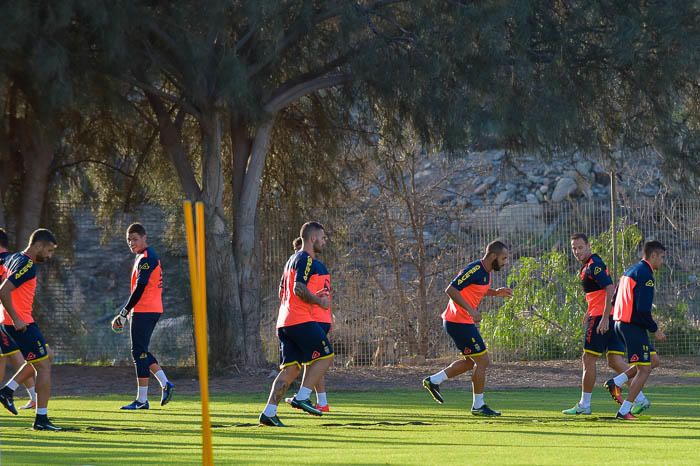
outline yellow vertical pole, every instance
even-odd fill
[[[204,214],[204,205],[200,202],[195,203],[196,231],[192,216],[192,206],[190,201],[185,201],[184,205],[188,255],[193,307],[197,360],[201,399],[202,427],[202,464],[208,466],[213,465],[213,459],[210,416],[209,411],[208,376],[208,349],[207,326],[206,293],[206,264]]]

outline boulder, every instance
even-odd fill
[[[551,197],[552,202],[558,203],[562,201],[572,195],[578,190],[578,186],[576,180],[572,178],[568,177],[562,177],[558,181],[554,190]]]
[[[545,231],[545,225],[542,219],[543,215],[543,207],[538,203],[524,203],[510,205],[503,208],[498,215],[497,223],[499,234],[503,235],[512,234],[516,232],[520,233],[541,234]]]

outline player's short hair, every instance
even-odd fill
[[[31,246],[37,243],[51,243],[55,245],[57,244],[56,238],[53,233],[49,229],[41,228],[34,231],[30,236],[29,241],[29,245]]]
[[[314,221],[310,221],[303,224],[300,230],[300,237],[305,241],[309,240],[312,234],[320,230],[326,230],[321,223]]]
[[[661,251],[667,251],[664,245],[658,241],[653,241],[649,241],[644,244],[643,249],[643,254],[644,258],[649,258],[654,252]]]
[[[9,249],[9,238],[6,232],[3,228],[0,228],[0,247],[7,249]]]
[[[133,233],[135,233],[141,236],[145,236],[146,235],[146,231],[142,224],[138,223],[133,223],[127,227],[127,236]]]
[[[506,245],[506,244],[499,240],[497,240],[490,242],[486,247],[485,253],[488,255],[492,253],[495,254],[499,254],[503,252],[504,250],[508,250],[509,249]]]
[[[301,249],[303,242],[302,238],[300,237],[298,237],[293,240],[292,245],[294,250],[297,251]]]
[[[580,233],[575,233],[571,235],[570,240],[571,241],[573,241],[579,239],[583,240],[586,244],[589,244],[589,241],[587,235],[579,232]]]

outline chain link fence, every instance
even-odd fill
[[[668,267],[657,275],[656,316],[667,329],[668,341],[657,348],[662,355],[700,355],[700,302],[698,298],[698,270],[700,262],[700,200],[623,202],[616,208],[619,245],[614,269],[609,247],[611,215],[609,202],[565,202],[557,204],[522,204],[503,207],[488,206],[446,214],[426,208],[418,222],[400,210],[347,209],[321,213],[315,218],[325,224],[331,239],[322,257],[331,272],[334,291],[332,340],[337,356],[336,362],[345,366],[407,364],[457,353],[442,329],[440,315],[448,302],[444,290],[454,276],[468,263],[481,257],[487,242],[499,238],[511,246],[511,266],[492,275],[492,286],[513,285],[519,305],[515,306],[499,298],[485,298],[481,305],[484,316],[482,332],[494,360],[573,358],[580,354],[585,301],[576,281],[577,264],[569,251],[569,236],[578,230],[596,238],[614,279],[639,258],[638,238],[622,233],[635,229],[645,240],[658,239],[666,245]],[[127,300],[133,256],[125,245],[124,230],[131,221],[140,221],[148,228],[149,242],[161,256],[164,269],[164,296],[166,312],[153,335],[152,350],[167,365],[194,365],[191,310],[183,234],[177,216],[149,206],[137,215],[113,217],[106,228],[86,206],[54,205],[59,221],[53,226],[61,243],[55,260],[40,267],[35,314],[46,337],[56,350],[57,361],[87,364],[130,364],[128,335],[113,335],[108,326],[117,309]],[[262,280],[261,329],[265,354],[270,362],[279,360],[275,324],[279,302],[278,285],[284,264],[292,251],[291,241],[298,235],[299,219],[287,220],[281,212],[261,216],[258,256]],[[547,288],[552,294],[543,297],[539,290]],[[533,258],[525,270],[526,258]],[[558,264],[554,275],[551,264]]]

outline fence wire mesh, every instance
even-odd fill
[[[511,247],[511,263],[504,271],[493,273],[493,287],[514,285],[517,299],[509,303],[500,298],[485,298],[481,306],[484,316],[482,332],[494,360],[573,358],[581,353],[582,318],[586,304],[576,281],[577,265],[569,250],[569,235],[580,231],[600,240],[600,251],[615,279],[640,256],[637,236],[623,233],[636,229],[645,240],[658,239],[666,245],[668,267],[657,276],[656,316],[667,329],[668,341],[657,348],[662,355],[700,355],[700,302],[697,297],[700,247],[700,201],[650,200],[620,203],[617,208],[618,254],[614,263],[609,251],[610,205],[606,202],[566,202],[558,204],[523,204],[503,207],[489,206],[465,210],[453,215],[426,208],[419,223],[398,208],[375,211],[346,210],[318,213],[316,218],[326,225],[331,240],[321,258],[332,274],[334,323],[331,337],[337,356],[336,363],[347,366],[404,364],[455,354],[456,350],[442,329],[440,315],[448,301],[443,289],[468,262],[480,258],[487,243],[499,237]],[[109,332],[109,320],[128,297],[130,269],[133,259],[124,242],[123,232],[130,221],[137,220],[148,226],[150,243],[160,254],[164,269],[165,314],[152,338],[152,350],[166,365],[194,365],[189,286],[181,223],[164,221],[164,213],[155,208],[144,209],[139,215],[113,219],[111,228],[106,231],[87,208],[58,204],[63,222],[55,226],[61,245],[54,261],[40,268],[35,315],[48,340],[55,348],[58,361],[88,364],[129,364],[128,337]],[[261,213],[258,253],[261,277],[261,333],[266,357],[271,363],[278,360],[278,347],[274,325],[277,316],[279,278],[300,225],[298,220],[289,220],[280,212]],[[559,264],[555,274],[551,264]]]

